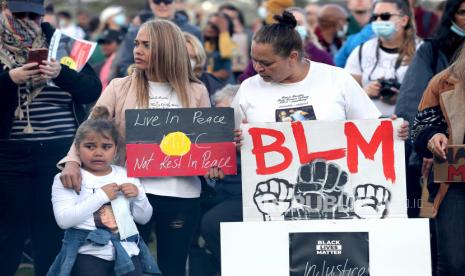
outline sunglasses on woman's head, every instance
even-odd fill
[[[41,15],[39,14],[27,12],[20,12],[16,13],[13,13],[13,16],[19,19],[23,19],[27,18],[31,20],[35,20],[41,17]]]
[[[379,18],[383,21],[388,21],[393,16],[401,16],[401,14],[394,14],[387,12],[385,13],[376,14],[374,13],[371,17],[371,21],[375,21]]]
[[[153,3],[157,5],[161,5],[159,4],[164,3],[165,5],[169,5],[173,3],[175,1],[173,0],[152,0]]]

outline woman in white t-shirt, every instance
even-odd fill
[[[343,69],[305,59],[302,40],[295,28],[297,22],[290,12],[284,12],[282,16],[276,16],[277,23],[264,26],[254,35],[251,50],[251,55],[254,67],[258,74],[244,81],[241,86],[232,104],[235,109],[236,127],[245,119],[248,123],[261,122],[270,122],[293,121],[297,118],[324,120],[375,119],[381,116],[379,112],[354,79]]]
[[[282,16],[275,15],[277,23],[264,26],[254,35],[251,50],[251,56],[254,67],[258,74],[244,81],[234,99],[232,106],[235,110],[236,129],[243,123],[295,121],[297,117],[307,120],[342,120],[375,119],[379,118],[381,114],[357,82],[344,69],[311,61],[304,58],[303,45],[301,38],[295,29],[296,21],[293,15],[285,11]],[[408,135],[408,122],[404,124],[398,131],[398,136],[405,140]],[[240,132],[235,136],[240,139]]]
[[[383,116],[391,116],[394,112],[400,85],[418,45],[414,23],[408,1],[396,0],[382,0],[375,3],[372,19],[372,28],[376,37],[362,44],[353,50],[348,59],[345,68],[362,86],[366,92],[381,112]]]
[[[207,90],[194,75],[190,63],[185,39],[181,30],[172,22],[165,20],[155,20],[144,23],[141,27],[136,37],[134,51],[135,69],[131,76],[112,80],[97,102],[95,106],[105,106],[118,127],[121,134],[125,134],[125,110],[140,108],[178,108],[189,107],[193,108],[210,107],[210,102]],[[201,184],[199,177],[174,177],[140,178],[151,204],[156,210],[146,228],[139,228],[141,235],[147,240],[152,229],[153,223],[157,239],[157,260],[163,275],[184,275],[187,256],[193,234],[198,222],[200,213],[199,199],[201,190]],[[79,167],[80,159],[72,147],[66,158],[59,162],[66,164],[60,178],[65,187],[72,188],[79,190],[81,177]],[[125,161],[124,148],[120,148],[118,154],[119,164],[124,165]]]

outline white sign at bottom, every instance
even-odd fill
[[[307,276],[387,276],[398,275],[421,276],[431,275],[430,244],[429,224],[427,219],[388,219],[382,220],[369,219],[365,220],[320,220],[298,221],[255,222],[221,223],[221,242],[222,276],[259,276],[263,275],[290,276],[298,275]]]

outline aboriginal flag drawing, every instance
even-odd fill
[[[234,124],[234,113],[232,108],[182,108],[178,109],[142,109],[126,110],[126,148],[128,177],[184,176],[205,175],[209,168],[215,166],[220,167],[225,174],[236,174],[236,151],[233,134]]]

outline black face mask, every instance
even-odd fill
[[[214,42],[218,40],[218,37],[216,36],[204,36],[204,40],[210,42]]]

